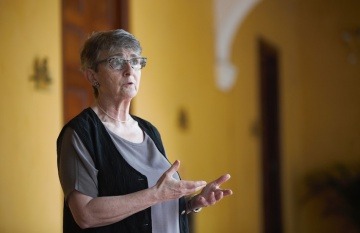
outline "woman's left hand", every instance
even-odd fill
[[[215,204],[223,198],[227,196],[232,195],[232,190],[228,189],[221,189],[220,186],[224,183],[229,180],[231,176],[228,174],[226,174],[221,176],[217,179],[209,183],[204,187],[200,193],[191,198],[189,205],[188,205],[191,209],[187,211],[190,211],[204,207],[210,206]]]

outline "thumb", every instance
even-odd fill
[[[170,176],[171,176],[176,172],[177,172],[180,166],[180,161],[178,160],[177,159],[165,173]]]

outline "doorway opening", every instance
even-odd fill
[[[128,0],[115,0],[103,1],[89,0],[85,1],[79,0],[62,0],[62,36],[63,58],[63,115],[64,123],[66,123],[84,109],[92,104],[94,100],[93,90],[91,86],[80,71],[80,57],[79,53],[82,45],[86,38],[94,31],[101,31],[122,28],[128,31]]]
[[[264,233],[283,233],[282,220],[282,210],[281,179],[281,166],[280,143],[280,132],[279,128],[280,124],[279,115],[279,53],[277,48],[262,38],[258,40],[258,44],[260,79],[260,96],[261,126],[262,130],[261,139],[261,149],[262,193],[263,217]]]

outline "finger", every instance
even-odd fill
[[[226,190],[222,190],[223,194],[224,197],[229,196],[233,194],[232,190],[228,189],[224,189]]]
[[[197,201],[194,205],[194,208],[196,205],[196,208],[203,207],[207,207],[211,205],[215,204],[216,200],[215,199],[214,192],[211,192],[208,197],[203,196],[199,197]]]
[[[208,199],[209,205],[214,205],[216,202],[215,192],[211,192],[210,198]]]
[[[171,176],[176,172],[177,172],[180,166],[180,161],[178,160],[177,159],[165,173],[169,175],[170,176]]]
[[[196,208],[203,207],[204,207],[208,206],[208,202],[207,201],[204,197],[200,197],[198,200],[198,202],[196,206]]]
[[[198,191],[205,187],[207,183],[204,181],[188,181],[182,180],[181,182],[184,188],[188,190],[187,192],[190,194]]]
[[[224,196],[224,195],[223,191],[220,191],[215,193],[215,197],[216,201],[220,201]]]
[[[219,186],[221,185],[231,178],[230,174],[226,174],[219,177],[219,178],[213,181],[213,182],[215,186]]]

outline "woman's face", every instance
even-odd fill
[[[99,91],[99,98],[103,97],[112,98],[115,100],[127,99],[131,99],[136,96],[138,92],[140,83],[141,73],[141,69],[134,68],[127,62],[123,62],[123,66],[119,69],[113,69],[117,67],[115,65],[122,61],[122,59],[128,60],[132,58],[140,57],[140,55],[130,50],[121,50],[112,54],[106,53],[101,53],[99,61],[103,61],[98,64],[98,72],[93,72],[95,80],[100,84]],[[111,62],[116,62],[114,63],[109,63],[107,58],[111,58]]]

